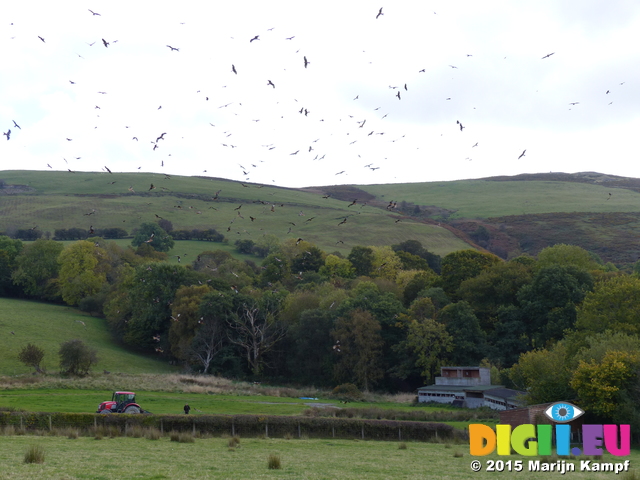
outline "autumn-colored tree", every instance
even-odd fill
[[[537,263],[539,268],[543,268],[555,265],[573,266],[587,271],[604,269],[603,265],[599,264],[596,256],[592,255],[586,250],[578,246],[563,244],[556,244],[545,248],[538,253],[537,258]]]
[[[581,361],[572,376],[570,385],[577,393],[581,405],[593,412],[606,418],[612,419],[618,407],[623,400],[622,394],[638,381],[638,371],[640,364],[640,355],[636,352],[608,351],[599,362],[593,360],[589,362]]]
[[[382,378],[384,372],[381,366],[381,357],[383,342],[380,332],[381,328],[380,324],[368,311],[357,309],[352,311],[347,315],[337,320],[332,335],[339,349],[339,355],[335,365],[335,377],[338,382],[354,382],[366,391]]]
[[[576,329],[591,332],[602,332],[608,329],[629,333],[640,333],[640,279],[632,276],[619,276],[599,283],[585,297],[577,312]]]
[[[569,386],[573,371],[568,367],[567,348],[562,340],[549,349],[533,350],[522,354],[517,363],[509,370],[509,376],[517,388],[527,392],[526,397],[528,404],[537,404],[558,401],[570,401],[574,399],[575,393]]]
[[[79,301],[86,297],[96,294],[106,282],[106,272],[109,267],[105,250],[89,241],[81,240],[66,247],[60,254],[58,258],[60,265],[59,282],[62,298],[68,305],[77,305]]]
[[[324,265],[319,269],[319,273],[328,277],[354,278],[355,274],[355,269],[349,260],[332,254],[330,254],[325,258]]]
[[[190,355],[189,348],[200,326],[204,323],[199,312],[201,302],[204,295],[213,291],[211,287],[207,285],[193,285],[189,286],[182,286],[177,289],[171,307],[171,316],[172,320],[168,336],[171,347],[172,354],[177,358],[183,360],[188,360]]]
[[[421,369],[421,375],[425,378],[427,382],[433,379],[443,364],[448,353],[453,350],[453,339],[446,329],[444,325],[430,318],[412,319],[408,326],[407,336],[404,345],[408,351],[416,355],[416,366]]]

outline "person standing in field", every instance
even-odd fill
[[[184,410],[185,414],[189,414],[190,408],[191,407],[187,404],[184,405]]]

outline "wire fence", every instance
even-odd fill
[[[178,415],[122,414],[91,414],[0,412],[0,426],[4,431],[9,430],[24,432],[43,431],[52,431],[56,429],[75,429],[88,432],[100,430],[126,435],[141,429],[154,429],[163,434],[170,432],[182,432],[197,435],[288,438],[332,438],[374,440],[419,441],[444,441],[463,440],[467,438],[466,432],[441,423],[338,418],[260,415]]]

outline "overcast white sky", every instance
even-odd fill
[[[397,0],[375,4],[367,0],[320,1],[64,1],[5,1],[0,26],[0,129],[11,134],[0,138],[0,170],[17,169],[99,171],[104,169],[209,176],[295,187],[349,183],[363,184],[449,180],[550,171],[594,171],[640,178],[640,159],[636,145],[640,130],[640,4],[637,0],[437,1]]]

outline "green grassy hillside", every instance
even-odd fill
[[[45,351],[43,366],[48,371],[57,372],[59,362],[58,351],[61,343],[73,339],[80,339],[97,351],[99,362],[94,368],[95,371],[104,371],[131,373],[166,373],[176,371],[176,367],[171,367],[165,362],[132,353],[114,344],[104,319],[91,317],[73,308],[23,300],[0,298],[0,375],[12,375],[29,373],[34,370],[19,362],[17,356],[22,347],[29,343],[37,345]]]
[[[391,200],[409,202],[424,206],[433,205],[453,211],[450,218],[482,218],[532,214],[568,212],[636,212],[640,207],[640,193],[627,189],[576,182],[535,180],[529,181],[494,181],[490,179],[464,181],[360,186],[361,189],[375,196],[378,201],[387,202]]]
[[[303,238],[330,252],[337,250],[347,254],[354,245],[388,245],[411,239],[419,240],[429,250],[440,255],[470,246],[450,231],[417,219],[403,218],[384,209],[359,202],[350,207],[351,202],[323,197],[322,193],[243,183],[211,178],[168,176],[143,173],[91,173],[3,171],[0,176],[7,184],[24,186],[4,189],[5,194],[0,196],[0,232],[14,228],[35,228],[53,233],[56,228],[98,228],[121,227],[130,232],[144,222],[155,222],[160,218],[171,221],[175,229],[214,228],[225,235],[231,243],[238,239],[257,239],[264,234],[274,234],[282,240],[289,238]]]

